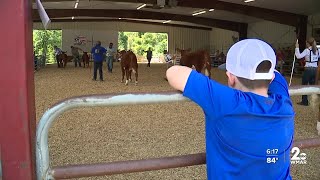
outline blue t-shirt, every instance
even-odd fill
[[[93,58],[95,62],[102,62],[104,59],[104,54],[106,53],[106,49],[104,47],[98,46],[96,46],[92,48],[91,53],[93,54]]]
[[[206,143],[206,152],[207,176],[209,180],[216,179],[230,180],[239,179],[247,180],[252,179],[266,180],[291,179],[290,172],[290,152],[293,141],[294,129],[294,112],[288,91],[288,86],[286,81],[279,73],[275,72],[275,78],[269,87],[269,97],[265,97],[249,92],[243,92],[221,84],[193,70],[188,79],[183,95],[189,98],[200,106],[203,110],[205,115]]]

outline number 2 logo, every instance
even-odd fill
[[[300,160],[301,158],[297,156],[300,154],[300,149],[298,147],[294,147],[293,149],[292,147],[291,153],[295,153],[294,154],[291,159],[292,160]]]

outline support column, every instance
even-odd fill
[[[35,129],[36,129],[34,95],[34,75],[32,35],[31,0],[1,0],[0,5],[1,5],[0,18],[2,18],[0,31],[2,43],[0,45],[0,60],[1,64],[0,79],[0,139],[2,171],[2,179],[7,180],[35,180]]]
[[[238,28],[239,37],[239,41],[247,38],[247,34],[248,24],[244,23],[240,23],[242,24],[239,24],[239,30]]]
[[[298,40],[299,40],[300,52],[302,52],[306,47],[307,33],[307,29],[308,17],[306,16],[300,16],[298,19],[298,23],[296,27],[296,31]]]

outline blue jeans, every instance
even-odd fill
[[[99,71],[100,79],[101,80],[103,80],[103,76],[102,65],[104,63],[100,62],[94,62],[94,75],[93,79],[96,80],[97,78],[97,71]]]
[[[317,72],[317,68],[310,67],[306,67],[303,73],[302,80],[302,85],[314,85],[315,83],[315,77]],[[302,98],[302,103],[306,105],[310,104],[309,103],[308,101],[308,97],[307,95],[303,95]]]
[[[112,72],[113,66],[113,56],[107,56],[106,59],[108,70],[110,72]]]

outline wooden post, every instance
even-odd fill
[[[1,101],[0,106],[0,136],[1,150],[2,172],[2,178],[5,180],[35,180],[35,135],[36,123],[35,119],[34,74],[32,35],[31,0],[1,0],[1,6],[0,17],[2,18],[1,22],[0,34],[2,34],[2,41],[0,51],[1,56],[0,60],[3,67],[0,72],[0,97]]]

